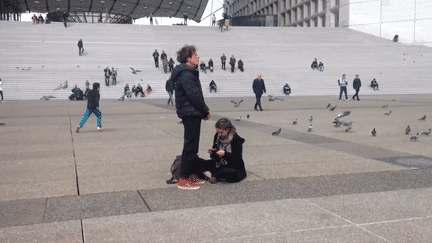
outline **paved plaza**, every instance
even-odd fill
[[[86,108],[86,102],[61,100],[39,101],[4,101],[0,106],[0,142],[0,242],[250,242],[429,242],[432,237],[432,136],[420,135],[417,141],[409,141],[412,135],[426,131],[432,127],[432,97],[428,95],[360,95],[361,101],[337,101],[337,97],[329,96],[290,97],[282,101],[271,102],[263,96],[263,112],[253,111],[254,97],[245,97],[239,108],[235,108],[228,97],[205,98],[212,114],[211,121],[203,121],[199,156],[208,159],[207,149],[212,145],[215,121],[225,116],[233,121],[239,134],[246,139],[244,146],[244,158],[248,175],[243,182],[232,184],[204,184],[199,191],[183,191],[165,183],[170,177],[170,167],[176,155],[182,153],[183,129],[173,107],[166,105],[167,99],[134,99],[127,101],[101,100],[103,131],[96,131],[96,117],[91,117],[79,134],[74,131]],[[353,122],[352,130],[345,133],[345,127],[334,127],[332,123],[336,115],[344,111],[352,111],[344,120]],[[333,112],[326,108],[328,103],[338,106]],[[280,136],[272,136],[271,132],[282,128]],[[411,135],[404,134],[408,124],[411,128]],[[374,127],[378,133],[373,138],[371,132]],[[417,120],[424,115],[428,115],[425,121]],[[312,122],[313,132],[306,132]],[[297,119],[298,125],[291,124]]]

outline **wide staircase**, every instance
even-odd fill
[[[205,97],[240,97],[253,96],[252,83],[258,73],[262,73],[267,89],[267,94],[282,96],[282,88],[286,82],[292,87],[292,96],[327,95],[337,96],[339,92],[337,81],[345,72],[349,83],[348,93],[352,95],[351,87],[355,74],[359,74],[362,81],[361,94],[432,94],[431,76],[432,49],[424,46],[405,45],[345,28],[311,28],[231,27],[229,31],[222,32],[212,27],[160,26],[121,25],[111,24],[86,24],[74,23],[65,28],[62,23],[52,23],[48,25],[33,25],[28,22],[0,22],[0,77],[3,82],[3,91],[6,100],[32,100],[51,95],[59,99],[67,99],[74,84],[83,90],[85,81],[101,83],[101,99],[118,99],[122,94],[126,82],[131,87],[139,83],[145,88],[150,85],[154,91],[146,98],[167,98],[165,83],[169,76],[163,72],[162,68],[155,68],[152,54],[156,48],[161,55],[162,50],[176,61],[176,53],[184,44],[192,44],[196,46],[201,60],[207,63],[210,58],[215,62],[215,72],[199,73]],[[227,72],[221,69],[220,58],[223,52],[228,59],[233,55],[244,62],[245,71],[231,73],[227,61]],[[117,86],[105,87],[103,69],[108,66],[118,70]],[[324,72],[309,69],[314,57],[325,64]],[[376,78],[380,86],[380,91],[374,91],[368,87],[372,78]],[[218,93],[209,93],[208,85],[212,79],[218,84]],[[85,52],[83,56],[79,56],[77,44],[79,38],[83,40]],[[67,89],[53,90],[67,80],[69,85]],[[141,71],[136,74],[132,73],[131,67]]]

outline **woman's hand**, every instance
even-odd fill
[[[215,153],[219,155],[219,156],[223,156],[225,153],[225,151],[224,150],[220,150]]]

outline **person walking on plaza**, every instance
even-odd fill
[[[173,82],[170,77],[166,82],[166,83],[165,87],[167,92],[169,95],[169,99],[167,103],[169,106],[170,102],[173,107],[174,105],[173,95],[174,91],[174,86]]]
[[[168,66],[169,64],[169,72],[171,73],[174,67],[175,62],[174,61],[171,57],[170,59],[169,62]]]
[[[156,49],[152,56],[154,57],[155,67],[157,68],[160,66],[158,65],[159,53],[157,51]]]
[[[358,94],[361,86],[361,79],[360,81],[359,76],[357,73],[356,77],[353,82],[353,88],[354,88],[356,92],[354,96],[352,98],[354,101],[356,96],[357,98],[357,100],[360,101]]]
[[[188,190],[198,190],[200,187],[195,183],[202,183],[200,176],[205,176],[198,170],[203,167],[200,163],[205,160],[198,158],[201,123],[201,119],[210,120],[210,110],[206,104],[204,98],[198,70],[199,58],[196,47],[192,45],[184,45],[177,53],[177,61],[181,63],[174,68],[171,76],[175,89],[175,101],[177,115],[182,121],[184,129],[184,141],[182,153],[182,162],[180,168],[179,180],[177,184],[179,189]]]
[[[2,83],[1,78],[0,80],[0,88],[1,102],[5,101],[4,100],[3,96]]]
[[[109,86],[110,77],[111,75],[111,71],[108,65],[104,70],[105,78],[105,82],[106,86]]]
[[[260,111],[263,111],[261,104],[261,97],[263,93],[266,93],[266,90],[264,80],[262,79],[262,75],[260,72],[257,77],[253,82],[253,83],[252,87],[256,97],[256,102],[253,109],[258,110],[257,108],[259,107]]]
[[[226,59],[227,59],[225,55],[226,54],[222,54],[221,58],[222,68],[224,70],[226,70]]]
[[[96,82],[94,83],[93,84],[93,88],[94,89],[90,90],[89,95],[87,101],[87,109],[81,121],[77,127],[76,132],[77,133],[79,133],[80,129],[84,126],[89,117],[94,113],[97,118],[97,128],[99,131],[102,127],[101,120],[101,113],[99,109],[100,92],[99,94],[99,92],[100,84]]]
[[[345,93],[346,102],[350,100],[347,95],[347,88],[348,82],[346,80],[346,74],[343,74],[342,77],[342,79],[338,80],[338,83],[340,87],[340,90],[339,101],[341,101],[342,93]]]
[[[79,56],[81,56],[82,55],[84,50],[83,45],[82,39],[80,39],[77,45],[78,45],[79,49]]]

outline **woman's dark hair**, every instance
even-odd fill
[[[192,57],[193,53],[195,53],[197,49],[196,48],[194,45],[184,45],[177,53],[177,61],[178,61],[183,64],[187,63],[188,59]]]
[[[221,129],[231,132],[229,133],[234,133],[236,132],[236,128],[234,127],[229,119],[225,118],[221,118],[216,122],[215,126],[217,129]]]
[[[93,89],[95,90],[99,88],[100,86],[101,85],[97,82],[94,82],[93,85]]]

